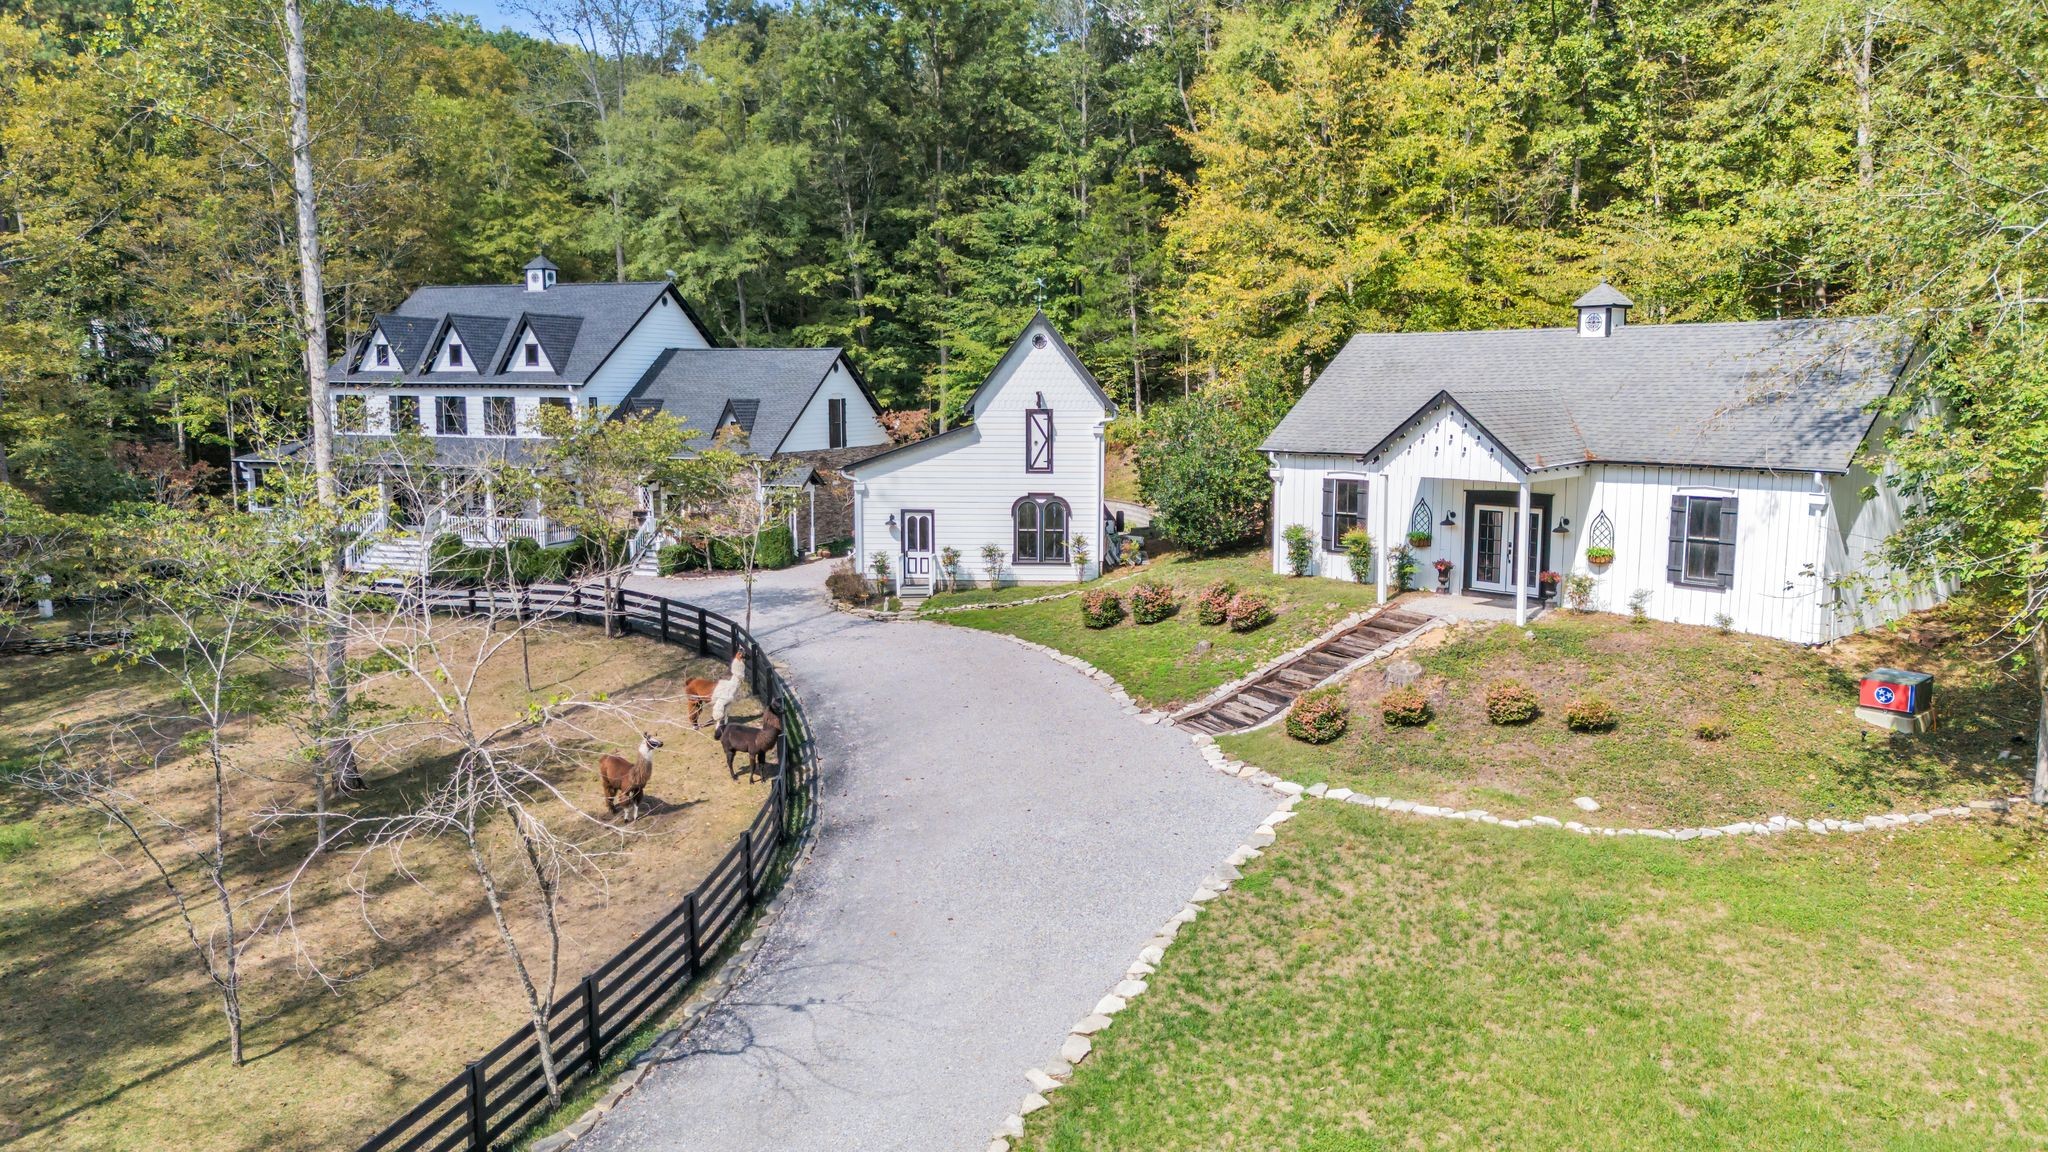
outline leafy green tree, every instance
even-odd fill
[[[1266,462],[1257,449],[1268,427],[1248,417],[1241,403],[1221,395],[1202,394],[1156,409],[1137,455],[1140,494],[1145,503],[1155,509],[1154,526],[1163,536],[1198,553],[1213,552],[1259,537],[1272,492]]]

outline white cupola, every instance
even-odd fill
[[[1624,326],[1626,311],[1633,306],[1633,301],[1604,280],[1573,303],[1578,315],[1578,334],[1582,337],[1606,337]]]
[[[541,292],[553,287],[557,282],[558,267],[543,255],[535,258],[524,266],[525,286],[528,292]]]

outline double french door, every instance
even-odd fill
[[[1533,593],[1540,592],[1538,583],[1544,515],[1542,510],[1532,508],[1528,515],[1527,554],[1517,559],[1514,527],[1515,507],[1478,505],[1474,509],[1468,570],[1473,590],[1512,594],[1514,574],[1519,567],[1524,585]]]

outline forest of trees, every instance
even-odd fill
[[[537,249],[578,277],[674,278],[724,342],[845,345],[887,402],[951,417],[1032,308],[1043,306],[1130,415],[1196,390],[1221,390],[1247,421],[1267,423],[1353,331],[1563,324],[1569,300],[1603,275],[1626,287],[1643,322],[1894,311],[1916,318],[1931,352],[1914,394],[1940,393],[1956,417],[1896,446],[1938,514],[1914,541],[1931,555],[2038,555],[2044,385],[2027,295],[2044,283],[2039,232],[2048,203],[2048,39],[2031,7],[1986,0],[1322,0],[1292,4],[1236,0],[795,0],[527,0],[538,39],[412,9],[319,0],[310,5],[313,129],[332,328],[345,336],[421,282],[504,280]],[[264,0],[3,0],[0,14],[0,436],[8,477],[58,509],[159,489],[184,464],[295,431],[304,418],[277,10]]]

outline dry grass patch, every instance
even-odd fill
[[[249,1063],[229,1066],[216,1001],[186,954],[162,889],[122,841],[79,812],[36,805],[12,790],[0,794],[0,829],[29,829],[30,847],[0,854],[0,981],[9,991],[0,1023],[0,1140],[25,1149],[307,1149],[352,1146],[524,1021],[524,1009],[474,880],[453,843],[421,843],[399,861],[343,846],[317,865],[299,900],[299,939],[267,938],[248,956]],[[564,898],[564,985],[610,955],[697,883],[757,811],[767,785],[730,780],[708,731],[690,732],[681,705],[682,680],[718,667],[644,638],[606,639],[595,629],[563,625],[535,638],[533,693],[525,691],[516,645],[486,663],[473,701],[483,723],[496,723],[557,692],[600,693],[655,717],[647,726],[667,743],[656,755],[648,814],[626,831],[579,825],[576,834],[602,868],[571,880]],[[0,763],[19,764],[54,723],[154,708],[170,694],[159,680],[77,656],[0,661]],[[237,779],[236,811],[309,803],[287,730],[247,721],[233,733],[248,774]],[[600,750],[631,747],[635,723],[591,710],[568,718],[560,758],[548,769],[586,813],[604,813],[592,763]],[[396,763],[378,774],[351,810],[389,810],[432,780],[438,753],[389,734]],[[237,864],[249,892],[274,882],[304,857],[303,829],[244,840]],[[176,765],[150,775],[151,798],[173,811],[200,811],[204,772]],[[366,693],[394,715],[425,700],[416,686],[385,676]],[[514,906],[530,911],[533,894],[515,887]],[[749,697],[734,712],[744,718],[760,711]],[[308,959],[333,980],[314,979]]]
[[[2027,684],[1985,650],[1963,641],[1969,609],[1960,607],[1915,617],[1902,627],[1816,651],[1757,637],[1661,623],[1633,625],[1619,616],[1550,614],[1525,634],[1511,627],[1467,624],[1408,654],[1420,665],[1435,718],[1426,726],[1398,730],[1380,723],[1378,701],[1388,691],[1382,667],[1363,668],[1347,684],[1348,699],[1358,714],[1345,738],[1318,750],[1269,731],[1222,741],[1230,753],[1290,778],[1519,816],[1533,812],[1576,817],[1569,800],[1587,794],[1603,804],[1602,823],[1649,825],[1720,823],[1778,813],[1851,818],[1878,811],[2014,793],[2023,787],[2031,725]],[[1882,663],[1934,671],[1941,727],[1921,737],[1893,737],[1854,719],[1855,679]],[[1543,712],[1526,726],[1490,725],[1483,700],[1489,685],[1518,679],[1536,691]],[[1569,703],[1593,695],[1613,703],[1620,722],[1610,733],[1573,733],[1564,724]],[[1726,732],[1720,740],[1701,739],[1695,732],[1705,723]]]
[[[1689,844],[1599,840],[1400,819],[1345,805],[1311,803],[1237,885],[1183,933],[1143,996],[1103,1035],[1071,1084],[1027,1124],[1028,1150],[1191,1150],[1566,1149],[1595,1152],[1648,1148],[2023,1149],[2048,1143],[2048,1116],[2014,1104],[2048,1091],[2047,843],[2039,826],[1980,824],[1855,837]]]

